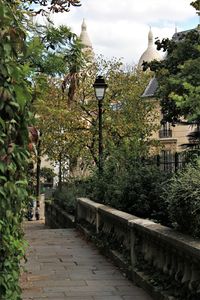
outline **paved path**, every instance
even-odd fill
[[[135,286],[121,274],[119,270],[107,259],[101,255],[94,245],[84,240],[80,233],[73,229],[49,229],[40,221],[34,221],[25,223],[25,228],[26,236],[29,242],[30,246],[27,252],[28,261],[26,265],[27,273],[22,275],[23,300],[78,300],[135,300],[153,300],[143,290]]]

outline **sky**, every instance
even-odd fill
[[[68,25],[76,34],[80,35],[81,25],[84,17],[87,27],[87,31],[93,46],[94,51],[97,55],[101,54],[110,60],[112,57],[121,58],[126,65],[133,65],[137,63],[140,57],[147,47],[147,38],[150,25],[151,26],[154,37],[164,38],[165,37],[171,38],[175,30],[175,25],[179,31],[195,28],[198,24],[198,18],[194,8],[189,5],[192,0],[81,0],[82,7],[71,7],[70,12],[61,14],[55,14],[52,18],[56,26],[61,25]]]

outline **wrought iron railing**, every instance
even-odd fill
[[[162,129],[160,130],[159,131],[159,138],[171,138],[172,136],[172,130],[170,129]]]
[[[168,172],[175,172],[181,169],[185,166],[187,158],[185,153],[183,152],[177,153],[179,152],[174,152],[176,153],[171,153],[171,155],[167,157],[166,158],[163,154],[157,155],[148,159],[141,160],[144,165],[153,165],[158,167],[162,170]]]

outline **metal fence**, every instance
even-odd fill
[[[164,151],[160,154],[155,156],[149,159],[147,159],[143,161],[145,165],[152,165],[156,166],[160,168],[160,170],[168,172],[175,172],[181,169],[185,166],[187,159],[187,155],[183,152],[178,153],[178,152],[173,153],[166,151]]]

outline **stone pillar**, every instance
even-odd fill
[[[39,204],[39,208],[40,220],[44,220],[45,218],[45,194],[40,194],[38,198]]]

